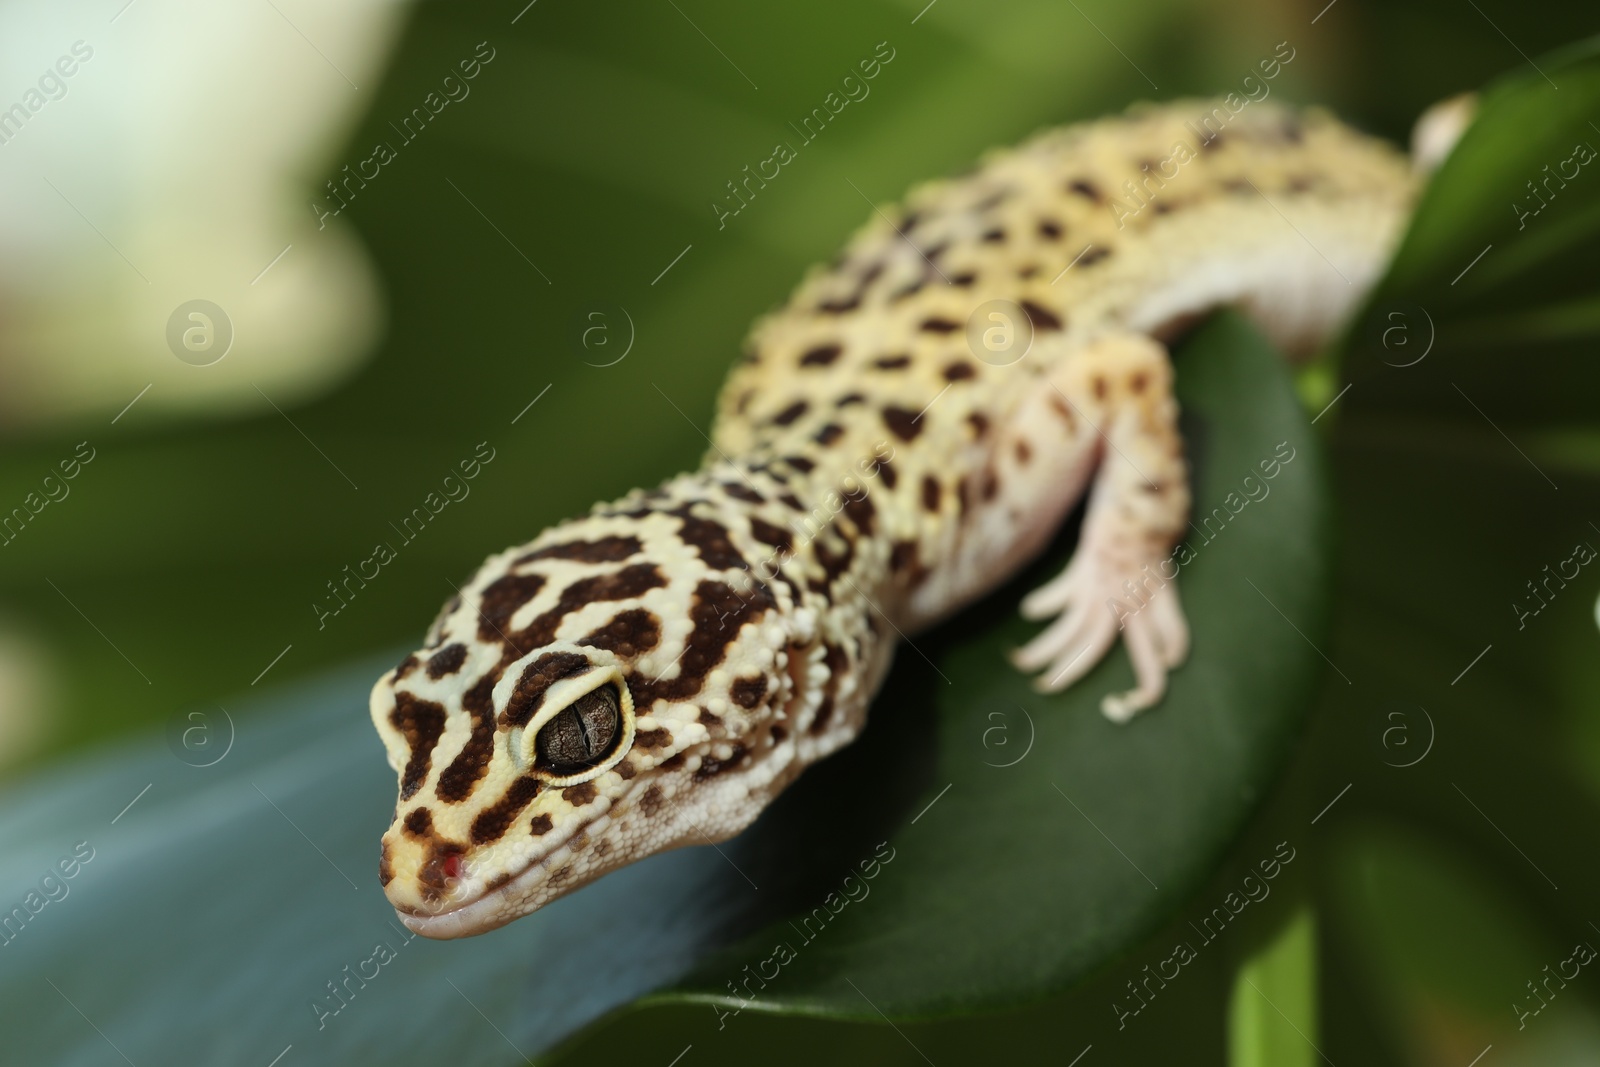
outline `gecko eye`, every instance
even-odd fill
[[[581,771],[600,762],[610,755],[621,734],[622,718],[617,690],[611,685],[604,685],[580,697],[549,720],[540,730],[534,740],[538,762],[555,773],[565,775]]]

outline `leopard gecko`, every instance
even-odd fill
[[[1037,554],[1086,492],[1081,538],[1067,568],[1022,601],[1022,614],[1048,623],[1012,657],[1046,691],[1071,686],[1122,637],[1137,686],[1103,698],[1103,713],[1120,722],[1157,703],[1190,643],[1176,581],[1163,585],[1132,615],[1108,607],[1172,548],[1186,526],[1190,499],[1166,342],[1216,306],[1241,307],[1284,352],[1307,353],[1339,327],[1383,270],[1427,174],[1466,124],[1463,107],[1440,106],[1419,124],[1414,159],[1315,110],[1183,100],[1042,133],[1018,147],[993,152],[970,174],[913,188],[901,206],[878,208],[831,265],[811,270],[783,307],[758,321],[721,394],[711,449],[699,469],[606,504],[490,558],[434,621],[422,647],[376,683],[369,708],[400,786],[392,824],[382,838],[380,875],[387,897],[409,929],[436,939],[476,934],[512,921],[618,867],[675,846],[724,840],[744,828],[804,769],[857,737],[898,642],[996,587]]]

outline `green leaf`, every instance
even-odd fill
[[[1484,412],[1499,422],[1544,422],[1591,417],[1587,399],[1600,385],[1600,367],[1589,357],[1600,328],[1593,260],[1600,237],[1600,48],[1599,36],[1562,48],[1495,81],[1481,92],[1474,120],[1440,170],[1430,179],[1395,258],[1350,331],[1348,371],[1374,404],[1438,410],[1454,419],[1480,421]],[[1547,382],[1558,374],[1564,388],[1552,392]],[[1508,358],[1515,356],[1517,373],[1508,375]],[[1485,409],[1476,413],[1464,396]]]
[[[1196,646],[1162,706],[1121,727],[1098,714],[1100,695],[1132,684],[1121,650],[1066,695],[1040,698],[1002,657],[1033,628],[1015,616],[1019,594],[1068,558],[1070,531],[1029,574],[904,652],[859,742],[807,774],[747,833],[729,844],[654,856],[491,936],[443,945],[408,939],[393,925],[372,868],[393,785],[363,710],[376,662],[234,713],[238,736],[224,760],[203,769],[181,764],[162,742],[59,769],[0,798],[0,902],[18,903],[78,840],[97,850],[61,901],[44,906],[2,950],[0,1018],[11,1051],[30,1063],[98,1057],[107,1037],[136,1062],[266,1062],[293,1043],[295,1063],[484,1061],[543,1049],[600,1015],[664,985],[678,998],[714,999],[784,938],[799,955],[757,1000],[759,1008],[866,1017],[926,1015],[1025,1002],[1074,982],[1153,929],[1208,875],[1276,774],[1322,664],[1308,642],[1321,636],[1327,519],[1321,455],[1277,358],[1239,319],[1223,318],[1202,329],[1181,354],[1179,380],[1201,509],[1222,503],[1284,441],[1295,450],[1261,501],[1247,505],[1180,574]],[[843,881],[884,842],[875,878]],[[397,957],[381,967],[368,962],[381,942]]]
[[[1317,1048],[1316,925],[1312,909],[1302,905],[1264,948],[1246,960],[1237,973],[1230,998],[1229,1013],[1229,1067],[1313,1067],[1320,1062],[1321,1051]]]

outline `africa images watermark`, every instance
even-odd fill
[[[895,859],[897,850],[883,842],[876,846],[873,858],[859,861],[860,876],[853,871],[842,879],[839,893],[830,891],[821,903],[800,919],[800,925],[789,924],[795,929],[801,949],[812,942],[852,902],[859,903],[870,894],[869,882],[880,874],[883,867]],[[730,994],[738,1003],[739,1007],[729,1010],[713,1005],[719,1021],[719,1030],[725,1028],[727,1021],[735,1017],[758,996],[758,990],[752,988],[752,982],[761,989],[781,975],[781,969],[799,956],[798,950],[789,941],[777,943],[770,954],[753,965],[747,964],[742,970],[743,980],[737,985],[732,978],[726,983]],[[748,995],[741,995],[740,988]]]
[[[872,56],[859,61],[856,66],[860,76],[853,72],[841,78],[840,91],[832,91],[800,121],[800,126],[789,123],[799,137],[801,147],[809,144],[853,102],[863,101],[872,91],[867,82],[875,78],[896,56],[896,50],[885,40],[876,45]],[[722,231],[726,226],[727,220],[741,213],[755,197],[757,191],[782,174],[782,168],[798,158],[798,151],[791,141],[784,140],[775,145],[769,157],[757,163],[753,174],[749,163],[742,168],[744,178],[725,182],[729,195],[710,205]]]
[[[1145,564],[1139,581],[1125,580],[1122,586],[1127,599],[1107,598],[1106,605],[1118,621],[1119,629],[1125,627],[1127,619],[1141,611],[1167,583],[1176,578],[1180,569],[1198,558],[1198,549],[1212,542],[1251,502],[1263,502],[1271,492],[1270,481],[1279,475],[1284,467],[1296,458],[1297,451],[1286,440],[1277,445],[1273,456],[1258,462],[1259,478],[1253,472],[1242,479],[1239,491],[1230,491],[1221,504],[1200,520],[1202,527],[1191,525],[1205,540],[1201,541],[1186,539],[1178,543],[1169,556],[1154,565]]]
[[[477,44],[474,56],[458,61],[459,77],[454,73],[444,76],[441,86],[443,94],[436,90],[428,92],[421,104],[400,120],[400,126],[389,124],[399,136],[398,146],[402,148],[414,141],[430,123],[441,114],[450,103],[464,101],[472,91],[468,82],[480,74],[482,67],[493,61],[497,53],[486,40]],[[367,184],[382,174],[382,168],[399,157],[395,143],[380,140],[368,157],[356,162],[354,174],[349,163],[342,168],[345,177],[325,182],[330,199],[338,206],[330,209],[323,202],[312,200],[310,207],[317,220],[319,230],[324,229],[328,218],[338,216]]]
[[[27,122],[50,102],[63,99],[70,89],[66,80],[78,72],[94,55],[94,48],[81,39],[70,45],[70,54],[63,54],[38,77],[36,85],[27,89],[18,102],[0,112],[0,145],[6,145],[19,134]]]
[[[1260,103],[1270,95],[1269,82],[1280,74],[1283,67],[1295,59],[1296,51],[1285,41],[1278,44],[1272,57],[1258,61],[1259,78],[1253,73],[1245,76],[1241,84],[1243,95],[1231,91],[1197,124],[1191,120],[1184,124],[1195,137],[1192,145],[1179,141],[1174,144],[1168,156],[1158,161],[1143,163],[1139,178],[1126,180],[1123,187],[1131,204],[1114,197],[1108,198],[1108,207],[1119,230],[1153,203],[1169,181],[1178,177],[1182,167],[1212,145],[1231,121],[1252,103]]]
[[[95,858],[95,850],[86,840],[75,844],[71,854],[62,858],[49,868],[39,880],[37,889],[30,889],[21,902],[0,916],[0,948],[8,946],[49,904],[63,901],[70,893],[69,881],[78,875],[83,867]]]
[[[346,964],[340,972],[341,976],[326,982],[327,995],[310,1001],[310,1008],[317,1020],[319,1032],[326,1028],[328,1020],[340,1014],[366,985],[377,978],[384,967],[397,958],[399,952],[418,936],[413,932],[395,930],[395,937],[398,941],[398,949],[385,934],[385,940],[376,942],[370,954],[354,965]]]
[[[472,490],[468,483],[482,473],[482,468],[494,460],[498,454],[486,441],[476,446],[473,457],[459,461],[460,477],[453,471],[442,479],[440,490],[433,490],[400,521],[400,525],[390,524],[400,537],[399,548],[407,546],[453,502],[463,502]],[[382,568],[398,557],[398,550],[390,541],[382,541],[375,545],[372,553],[352,567],[348,563],[343,567],[341,577],[326,582],[330,595],[324,602],[313,602],[311,606],[317,617],[319,631],[325,628],[328,620],[341,613],[367,584],[378,577]]]
[[[20,505],[15,506],[0,519],[0,547],[6,547],[43,512],[49,504],[64,501],[72,490],[68,483],[80,474],[83,467],[93,461],[98,452],[87,441],[76,444],[73,456],[58,461],[59,478],[54,471],[42,477],[40,485],[43,495],[37,490],[28,492]]]
[[[1545,165],[1542,169],[1545,176],[1536,187],[1534,180],[1527,181],[1526,185],[1531,195],[1527,206],[1515,201],[1511,204],[1519,222],[1519,231],[1526,228],[1528,219],[1541,213],[1571,181],[1579,177],[1583,166],[1595,159],[1597,152],[1589,142],[1579,142],[1574,147],[1570,156],[1556,164],[1556,173],[1551,173],[1551,165]],[[1571,172],[1566,171],[1570,164]]]
[[[1200,939],[1200,950],[1217,939],[1235,918],[1253,902],[1260,903],[1271,894],[1270,884],[1296,856],[1296,851],[1286,840],[1275,845],[1273,856],[1258,862],[1257,869],[1243,878],[1238,890],[1230,890],[1219,905],[1212,908],[1197,927],[1190,923]],[[1134,978],[1125,983],[1136,1006],[1123,1007],[1113,1000],[1112,1007],[1118,1018],[1120,1030],[1125,1029],[1127,1020],[1143,1011],[1167,985],[1181,975],[1183,967],[1198,957],[1198,949],[1187,940],[1176,944],[1171,953],[1152,966],[1147,964],[1142,969],[1143,976],[1136,986]]]

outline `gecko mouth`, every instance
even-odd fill
[[[398,919],[411,931],[432,939],[445,940],[472,936],[494,930],[536,910],[557,897],[599,876],[606,868],[591,870],[581,878],[563,881],[560,889],[539,894],[538,889],[549,875],[571,859],[570,843],[581,836],[605,825],[610,812],[603,812],[580,824],[559,844],[541,857],[532,861],[515,874],[487,888],[477,896],[440,911],[420,911],[401,904],[394,904]]]

